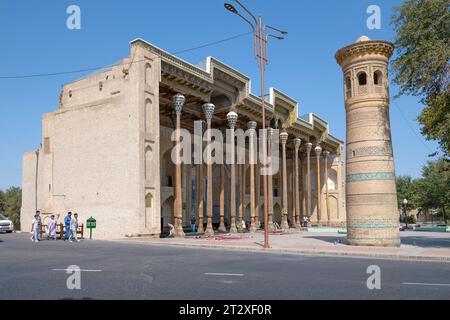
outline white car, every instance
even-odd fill
[[[5,217],[4,215],[0,213],[0,232],[5,232],[9,233],[13,232],[14,228],[13,222]]]

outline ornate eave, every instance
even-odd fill
[[[352,44],[341,49],[336,53],[335,57],[338,64],[342,66],[343,62],[347,59],[357,56],[362,56],[368,54],[377,54],[385,56],[390,59],[394,49],[394,45],[388,41],[370,40],[369,41],[359,42]]]
[[[298,117],[298,102],[278,89],[271,87],[267,97],[257,96],[251,93],[251,79],[247,76],[213,57],[208,57],[203,62],[201,67],[194,65],[179,58],[141,39],[131,40],[131,46],[139,46],[156,54],[161,58],[161,80],[163,84],[181,92],[186,92],[206,102],[214,94],[223,94],[229,97],[232,102],[231,108],[235,108],[237,112],[241,114],[243,119],[260,121],[262,113],[261,109],[262,99],[265,98],[266,122],[274,118],[281,120],[282,126],[291,134],[305,139],[310,136],[314,136],[331,145],[342,143],[340,140],[334,139],[329,140],[329,127],[327,122],[316,115],[310,114],[306,117]],[[392,53],[393,46],[389,42],[377,41],[371,41],[363,44],[359,43],[342,49],[338,57],[368,50]],[[362,50],[361,46],[367,49]]]

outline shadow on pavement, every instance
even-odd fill
[[[346,240],[345,237],[341,236],[304,236],[305,239],[314,239],[326,242],[333,244],[335,243],[337,244],[342,243],[340,244],[345,244]]]
[[[401,244],[415,246],[425,248],[450,248],[450,238],[441,238],[418,236],[401,236]],[[339,243],[346,244],[346,241],[345,237],[331,236],[305,236],[304,238],[314,239],[322,241],[333,244],[336,242],[337,244]]]

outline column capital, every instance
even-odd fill
[[[249,130],[250,135],[253,136],[256,132],[257,123],[254,121],[248,121],[247,123],[247,127]]]
[[[205,112],[205,117],[207,121],[210,121],[212,119],[212,115],[213,115],[215,109],[215,105],[211,103],[204,103],[202,107],[204,114]]]
[[[227,115],[228,125],[229,123],[230,128],[234,129],[238,119],[238,114],[236,112],[232,111],[230,111]]]
[[[316,154],[317,157],[319,157],[322,152],[322,148],[320,146],[316,146],[314,150]]]
[[[296,152],[298,152],[298,150],[300,147],[301,143],[301,139],[299,138],[295,138],[293,142],[294,142],[294,147]]]
[[[289,136],[287,132],[285,131],[284,131],[280,133],[280,139],[282,144],[286,144],[288,137]]]
[[[182,94],[178,93],[172,97],[172,102],[174,106],[175,110],[177,116],[180,116],[181,114],[182,109],[185,103],[186,99]]]
[[[327,160],[330,155],[330,152],[326,150],[324,152],[323,150],[323,155]]]
[[[312,144],[311,142],[307,142],[305,145],[306,151],[308,155],[309,155],[312,149]]]

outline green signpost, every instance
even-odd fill
[[[90,240],[92,240],[92,229],[95,229],[96,227],[96,221],[93,217],[89,217],[91,218],[87,219],[86,227],[90,230]]]

